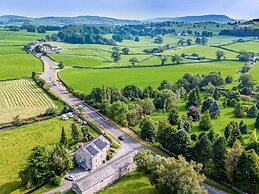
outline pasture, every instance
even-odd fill
[[[33,56],[28,54],[9,54],[7,55],[0,55],[0,72],[1,72],[0,76],[0,80],[4,80],[9,79],[18,78],[31,75],[31,74],[33,71],[38,72],[42,71],[43,67],[43,66],[40,60]]]
[[[217,62],[210,62],[187,64],[183,64],[168,66],[137,68],[106,69],[66,69],[61,71],[60,75],[63,81],[69,86],[75,89],[86,93],[90,92],[92,88],[97,87],[102,87],[102,85],[108,86],[112,86],[116,87],[121,88],[127,85],[135,85],[143,88],[149,85],[155,87],[156,87],[160,84],[162,80],[167,80],[171,82],[175,82],[183,76],[187,72],[195,74],[203,74],[208,73],[214,71],[221,71],[223,76],[231,75],[235,78],[239,77],[238,76],[237,71],[242,67],[244,63],[236,61],[221,61]]]
[[[21,80],[7,81],[0,82],[0,123],[3,123],[12,121],[12,118],[20,114],[20,118],[29,118],[44,113],[48,108],[52,107],[57,108],[55,104],[32,80],[26,79]]]
[[[224,46],[225,48],[237,51],[238,52],[243,50],[251,52],[259,53],[259,41],[249,41],[245,42],[235,43]]]
[[[71,132],[70,125],[72,120],[63,121],[59,118],[55,118],[49,120],[40,122],[33,124],[21,127],[6,131],[0,132],[0,159],[1,163],[0,168],[1,171],[0,176],[0,189],[1,193],[25,193],[25,191],[19,188],[19,182],[18,173],[25,166],[27,157],[30,155],[32,149],[36,146],[41,146],[51,144],[58,143],[60,139],[62,125],[65,129],[65,131],[68,138],[71,138]],[[92,129],[90,129],[90,134],[96,137],[96,132]]]

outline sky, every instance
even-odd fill
[[[248,19],[259,18],[259,0],[1,0],[0,7],[0,15],[19,15],[33,17],[58,16],[69,16],[90,15],[94,15],[128,19],[144,19],[162,17],[174,17],[194,15],[219,14],[224,14],[236,19]]]

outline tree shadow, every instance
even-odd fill
[[[2,185],[0,185],[0,193],[3,194],[7,194],[11,193],[16,190],[20,188],[20,182],[18,181],[13,181],[6,183]]]

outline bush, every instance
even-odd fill
[[[61,177],[57,176],[56,176],[52,178],[50,182],[50,184],[55,186],[59,186],[61,182]]]

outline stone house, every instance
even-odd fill
[[[89,142],[85,144],[80,144],[78,149],[77,150],[74,155],[78,165],[86,170],[93,170],[100,166],[101,164],[105,163],[108,151],[109,151],[111,143],[103,136],[102,135],[97,138],[95,138]]]

